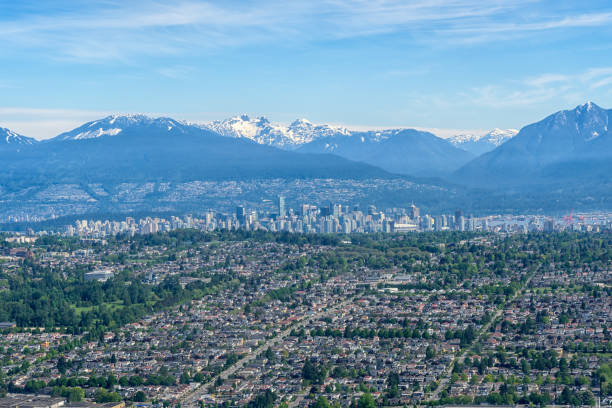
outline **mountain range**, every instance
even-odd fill
[[[251,118],[247,115],[239,115],[225,120],[206,123],[201,125],[224,136],[249,139],[258,143],[289,150],[299,149],[312,142],[319,142],[304,150],[327,151],[335,150],[334,153],[342,156],[343,144],[353,144],[349,136],[356,136],[374,143],[385,141],[401,131],[414,129],[385,129],[373,131],[353,131],[343,127],[327,125],[315,125],[306,119],[297,119],[288,126],[277,123],[273,123],[264,117]],[[447,139],[452,145],[475,156],[492,150],[515,135],[519,131],[512,129],[495,129],[485,134],[463,133],[455,135]],[[319,146],[330,145],[322,150]],[[453,160],[461,163],[463,160]]]
[[[330,137],[337,136],[348,135],[351,133],[347,129],[339,127],[334,127],[327,125],[315,125],[305,119],[299,119],[286,126],[279,124],[274,124],[264,117],[251,118],[247,115],[240,115],[221,121],[215,121],[202,125],[203,128],[207,128],[224,136],[238,138],[243,138],[251,140],[257,143],[289,150],[293,150],[302,145],[322,137]]]
[[[178,182],[201,180],[274,178],[304,178],[319,177],[354,178],[384,176],[388,175],[383,170],[363,163],[353,162],[334,155],[305,155],[255,143],[249,140],[224,137],[212,131],[167,118],[151,118],[140,115],[127,116],[111,116],[87,123],[71,131],[45,141],[22,146],[20,150],[0,150],[0,158],[4,167],[0,177],[0,186],[25,188],[29,185],[64,183],[116,183],[158,181]]]
[[[105,118],[89,122],[43,142],[40,151],[55,151],[58,141],[83,141],[109,137],[120,137],[123,141],[126,133],[149,132],[153,129],[158,133],[167,132],[170,138],[174,133],[213,134],[236,140],[225,142],[230,150],[235,142],[240,146],[245,142],[253,142],[258,145],[273,147],[283,151],[316,154],[331,154],[350,160],[374,166],[391,173],[427,177],[448,175],[475,157],[465,139],[442,139],[428,132],[411,129],[391,129],[376,131],[351,131],[345,128],[326,125],[316,125],[305,119],[298,119],[287,126],[273,123],[264,117],[251,118],[245,114],[225,120],[201,124],[179,121],[169,118],[153,118],[143,115],[112,115]],[[473,135],[468,140],[482,149],[491,149],[504,139],[494,136],[503,131],[495,131],[480,139]],[[11,151],[18,145],[37,144],[37,140],[10,133]],[[236,169],[251,158],[247,157],[235,163]],[[274,168],[274,162],[266,163]],[[284,174],[285,170],[279,170],[279,174]],[[55,148],[47,147],[50,142]],[[282,157],[282,152],[275,152]],[[322,162],[336,159],[327,159]]]
[[[315,125],[304,119],[297,120],[288,126],[274,124],[262,117],[252,119],[245,115],[205,124],[194,124],[167,118],[152,118],[142,115],[114,115],[90,122],[48,140],[40,141],[23,136],[4,128],[0,129],[0,157],[3,167],[0,177],[0,202],[3,193],[54,184],[92,185],[100,184],[185,182],[209,180],[307,179],[352,180],[414,176],[439,178],[428,182],[431,189],[450,185],[481,189],[508,197],[544,197],[555,192],[557,203],[578,199],[602,206],[612,205],[612,184],[609,175],[612,171],[612,138],[609,127],[611,112],[590,102],[569,110],[560,111],[517,131],[496,129],[482,136],[463,134],[444,140],[429,132],[412,129],[389,129],[377,131],[355,131],[327,125]],[[507,201],[508,209],[517,204]]]
[[[224,136],[249,139],[257,143],[277,147],[282,149],[313,153],[331,153],[345,158],[370,164],[393,173],[421,176],[439,176],[448,175],[478,155],[492,150],[516,134],[516,129],[503,130],[496,129],[484,135],[464,134],[458,135],[446,140],[427,132],[410,129],[386,129],[374,131],[352,131],[347,128],[327,125],[315,125],[305,119],[297,119],[288,126],[273,123],[264,117],[251,118],[247,115],[240,115],[221,121],[215,121],[200,125]]]

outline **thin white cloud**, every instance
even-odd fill
[[[227,47],[255,44],[332,40],[398,32],[408,33],[416,40],[443,44],[450,42],[498,41],[521,33],[585,27],[604,27],[612,24],[612,11],[572,15],[550,12],[543,16],[536,0],[418,0],[409,2],[396,0],[319,0],[310,2],[278,0],[232,2],[181,0],[172,0],[165,2],[119,1],[89,1],[86,7],[74,8],[60,12],[47,12],[43,9],[36,15],[27,14],[13,20],[0,20],[0,37],[7,48],[36,50],[50,57],[87,62],[115,60],[128,62],[142,55],[168,56],[175,55],[189,55],[217,50]]]
[[[543,74],[535,77],[524,80],[525,83],[531,86],[538,87],[547,86],[551,84],[562,82],[567,82],[571,77],[567,75],[551,73],[546,73],[548,74]]]
[[[33,108],[15,107],[0,107],[0,127],[6,127],[21,134],[41,140],[53,137],[64,131],[70,130],[82,124],[87,121],[109,115],[109,112],[88,110],[66,109]]]
[[[590,87],[591,89],[595,89],[603,87],[610,87],[612,90],[612,76],[608,76],[608,77],[603,78],[591,84]]]
[[[545,73],[538,76],[526,78],[521,80],[510,80],[503,83],[478,87],[462,94],[462,98],[469,100],[477,106],[481,106],[497,108],[521,108],[553,102],[561,102],[569,104],[580,103],[593,99],[593,91],[612,87],[612,67],[598,67],[571,74],[561,73]]]
[[[536,16],[527,21],[512,21],[508,22],[490,21],[480,21],[472,23],[454,25],[437,31],[439,35],[444,35],[452,44],[472,44],[505,41],[512,41],[542,32],[600,27],[608,29],[612,24],[612,11],[600,11],[602,12],[572,15],[558,15]]]
[[[451,31],[458,34],[475,33],[482,34],[484,33],[489,34],[502,33],[542,31],[566,28],[577,28],[606,26],[612,23],[612,12],[601,12],[572,16],[559,16],[556,18],[539,20],[539,21],[523,23],[503,23],[487,24],[470,27],[466,26],[452,29]]]
[[[38,108],[20,107],[0,107],[0,117],[10,116],[31,117],[33,116],[38,117],[52,117],[81,116],[100,115],[106,113],[101,111],[88,110],[68,109]]]
[[[0,127],[5,127],[25,136],[32,137],[39,140],[49,139],[63,132],[80,126],[85,121],[80,121],[77,119],[52,120],[48,119],[36,119],[34,120],[13,120],[3,121],[0,123]]]
[[[121,59],[127,60],[142,55],[172,55],[186,52],[247,43],[260,40],[261,35],[257,33],[258,29],[272,33],[282,16],[265,7],[238,8],[220,7],[207,2],[170,2],[166,4],[129,2],[112,4],[102,3],[105,7],[92,3],[87,8],[51,16],[32,16],[18,21],[0,22],[0,35],[5,43],[57,53],[57,58],[69,58],[86,62]]]

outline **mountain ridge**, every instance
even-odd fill
[[[218,134],[229,139],[242,140],[257,144],[300,153],[333,154],[349,160],[365,163],[394,173],[424,177],[437,177],[448,174],[472,159],[473,155],[455,147],[448,141],[428,132],[411,129],[387,129],[371,131],[352,131],[344,128],[327,125],[316,125],[305,119],[297,119],[287,126],[273,123],[264,117],[251,118],[247,115],[235,116],[229,119],[202,124],[177,120],[167,117],[152,117],[140,114],[119,115],[115,114],[87,122],[71,130],[44,141],[44,144],[75,141],[124,136],[127,130],[142,128],[148,131],[165,132],[169,135],[195,131],[204,134]]]
[[[27,146],[35,144],[39,142],[36,139],[24,136],[11,130],[7,128],[0,127],[0,148],[16,148],[22,146]]]
[[[104,136],[117,136],[126,128],[130,128],[134,126],[156,126],[162,128],[165,126],[170,130],[174,127],[185,124],[171,118],[165,117],[159,117],[155,118],[142,114],[129,114],[125,115],[110,115],[106,117],[88,122],[78,127],[47,140],[49,142],[72,140],[76,140],[93,139]]]
[[[166,118],[151,118],[141,115],[108,117],[87,123],[47,141],[30,146],[16,154],[12,151],[2,151],[0,157],[5,169],[0,175],[0,186],[8,187],[16,185],[66,183],[110,183],[156,181],[175,181],[266,178],[272,177],[311,178],[358,178],[366,176],[388,177],[388,173],[373,166],[354,162],[332,155],[304,155],[258,144],[249,140],[228,138],[211,131]]]
[[[539,121],[523,127],[516,136],[493,150],[478,157],[455,172],[452,179],[469,185],[488,186],[495,184],[511,186],[538,184],[563,183],[564,177],[556,177],[552,168],[562,169],[564,163],[574,169],[573,180],[583,180],[590,183],[589,174],[593,174],[595,168],[602,169],[601,165],[593,167],[595,160],[605,164],[605,159],[612,158],[612,134],[609,127],[612,110],[606,110],[590,101],[573,109],[558,111]],[[595,171],[600,176],[602,171]]]
[[[448,139],[454,146],[472,153],[478,156],[494,149],[518,134],[518,130],[514,129],[503,129],[495,128],[485,134],[463,133],[454,135]]]
[[[389,129],[381,131],[354,132],[349,136],[321,138],[300,147],[297,151],[302,152],[316,153],[329,152],[351,160],[359,161],[373,165],[394,173],[416,176],[442,176],[453,171],[473,158],[472,154],[453,146],[449,141],[440,138],[429,132],[412,129]]]
[[[349,132],[347,129],[328,125],[315,125],[305,119],[298,119],[294,121],[288,126],[270,122],[268,119],[262,116],[255,118],[250,118],[247,114],[242,114],[223,120],[218,120],[203,124],[201,126],[212,130],[226,137],[241,138],[245,138],[263,144],[285,149],[291,150],[310,142],[320,137],[324,137],[334,135],[344,135]]]

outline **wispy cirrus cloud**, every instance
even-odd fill
[[[560,14],[544,15],[534,17],[528,20],[515,19],[519,21],[482,21],[475,23],[455,25],[443,30],[447,34],[452,34],[453,38],[453,42],[473,43],[478,42],[487,42],[513,39],[541,32],[559,30],[600,27],[608,28],[612,23],[612,11],[606,11],[569,15]]]
[[[189,51],[243,44],[258,40],[263,36],[256,31],[274,32],[281,16],[268,8],[248,7],[224,7],[208,2],[180,1],[170,1],[166,3],[99,1],[91,1],[83,8],[76,7],[57,12],[29,14],[17,18],[0,21],[0,36],[9,44],[49,52],[49,56],[87,62],[122,59],[128,61],[140,56],[178,55]],[[269,24],[271,28],[263,30],[265,21]]]
[[[591,68],[577,73],[546,73],[522,79],[509,80],[503,83],[473,88],[470,92],[463,93],[462,97],[470,99],[477,105],[499,108],[524,107],[542,104],[553,101],[562,101],[568,103],[580,103],[590,100],[593,91],[608,88],[612,89],[612,66]]]
[[[67,59],[90,63],[118,60],[128,62],[140,56],[168,56],[212,52],[223,48],[267,43],[278,44],[301,42],[338,40],[392,33],[403,33],[417,41],[445,43],[452,42],[499,41],[514,35],[552,30],[587,27],[604,27],[612,24],[612,10],[593,13],[573,13],[562,10],[539,9],[537,0],[500,0],[494,1],[468,0],[420,0],[407,2],[395,0],[314,0],[310,2],[270,0],[258,1],[212,1],[172,0],[165,2],[98,0],[86,4],[72,3],[65,7],[23,8],[27,11],[0,18],[0,35],[6,47],[34,49],[51,58]]]

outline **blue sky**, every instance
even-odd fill
[[[560,109],[571,108],[588,100],[612,109],[612,5],[609,1],[455,0],[388,1],[384,0],[140,1],[91,0],[87,1],[0,1],[0,124],[32,137],[45,138],[110,113],[145,113],[199,121],[221,119],[240,113],[264,115],[273,121],[288,122],[301,116],[318,123],[340,124],[353,128],[412,127],[432,129],[443,137],[459,130],[483,130],[495,127],[519,128]]]

